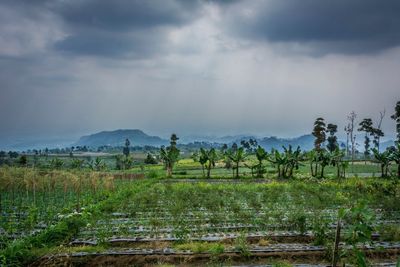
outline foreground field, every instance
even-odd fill
[[[88,172],[37,171],[21,168],[2,168],[1,173],[1,214],[0,228],[2,232],[0,261],[5,265],[71,265],[120,265],[198,264],[233,264],[294,262],[327,263],[331,261],[333,244],[338,221],[342,225],[340,248],[341,261],[357,263],[361,255],[366,255],[368,260],[395,262],[400,250],[400,185],[396,179],[360,178],[319,180],[306,178],[286,180],[265,180],[261,183],[253,183],[251,179],[241,179],[235,182],[211,183],[207,182],[189,183],[178,180],[162,179],[120,180],[102,173]]]

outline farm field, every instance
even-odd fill
[[[104,265],[157,266],[165,264],[176,265],[228,265],[273,264],[281,266],[298,263],[319,264],[330,264],[338,221],[341,226],[340,241],[341,261],[356,264],[358,253],[364,253],[368,262],[395,263],[400,252],[400,185],[397,178],[332,178],[320,179],[310,178],[300,170],[295,179],[277,179],[271,170],[270,178],[256,179],[248,176],[232,179],[227,171],[226,177],[213,173],[220,184],[202,178],[201,171],[187,176],[199,182],[189,184],[187,179],[170,178],[154,175],[154,169],[165,172],[161,166],[149,167],[144,179],[122,179],[113,172],[101,172],[69,170],[36,170],[28,168],[1,168],[1,257],[2,264],[9,266],[32,264],[36,266],[61,265]],[[196,165],[189,160],[182,160],[176,167],[175,172],[189,170]],[[126,174],[137,172],[134,168]]]
[[[334,0],[257,0],[2,0],[0,7],[0,267],[81,267],[86,266],[181,267],[400,267],[400,0]]]

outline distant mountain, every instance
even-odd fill
[[[202,142],[214,143],[225,144],[231,144],[235,142],[240,143],[241,140],[249,140],[250,138],[254,139],[258,139],[258,138],[252,135],[246,135],[243,134],[239,135],[231,135],[221,136],[201,135],[192,135],[184,136],[180,137],[180,143]]]
[[[381,143],[380,144],[380,150],[381,152],[385,150],[389,147],[394,146],[395,144],[393,140],[387,140],[389,141],[385,141]]]
[[[142,131],[137,129],[124,129],[126,130],[105,131],[81,137],[78,142],[75,143],[74,146],[82,146],[97,147],[105,145],[114,146],[122,146],[125,144],[125,140],[129,139],[131,143],[131,146],[142,146],[146,145],[155,146],[167,145],[168,141],[161,138],[157,136],[152,136],[148,135]]]
[[[59,148],[74,146],[87,146],[95,149],[100,146],[124,146],[126,138],[130,139],[131,146],[143,146],[148,145],[158,147],[164,145],[168,145],[169,141],[156,136],[151,136],[138,129],[122,129],[124,130],[104,131],[82,137],[76,142],[67,139],[29,140],[1,140],[0,149],[20,151],[30,149]],[[259,145],[269,151],[273,148],[282,151],[282,146],[288,147],[290,145],[294,148],[300,146],[303,151],[307,151],[313,149],[314,145],[314,137],[310,134],[292,138],[281,138],[273,136],[269,137],[258,137],[248,134],[243,134],[239,135],[229,135],[220,137],[216,136],[185,136],[181,137],[177,144],[193,144],[197,142],[203,142],[210,145],[227,144],[230,146],[234,143],[240,144],[242,140],[256,139]],[[394,144],[393,140],[382,141],[380,147],[381,151]],[[344,141],[338,140],[342,149],[344,146]],[[361,146],[358,148],[363,152],[363,147]]]
[[[313,141],[314,143],[314,138],[311,134],[293,138],[289,138],[267,137],[263,138],[260,140],[258,140],[258,144],[267,150],[274,148],[278,150],[282,150],[282,146],[288,147],[290,144],[294,149],[298,146],[300,146],[303,151],[305,150],[309,150],[313,149],[314,146]]]
[[[63,148],[69,146],[73,141],[73,139],[54,139],[50,138],[48,139],[41,139],[35,140],[37,139],[29,140],[17,140],[2,144],[0,144],[0,150],[25,151],[26,150],[32,149],[36,149],[55,148]]]
[[[200,142],[215,143],[232,145],[233,143],[237,143],[239,146],[242,139],[247,141],[251,138],[257,140],[258,144],[263,147],[267,150],[274,148],[280,151],[283,150],[282,146],[288,147],[290,145],[295,148],[298,146],[300,146],[302,150],[309,150],[313,149],[314,145],[314,138],[311,134],[309,135],[304,135],[299,137],[293,138],[266,137],[261,138],[253,135],[238,135],[218,137],[212,136],[192,136],[190,139],[186,137],[181,143],[185,143],[185,141],[190,140],[191,142],[198,141]]]

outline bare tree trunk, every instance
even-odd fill
[[[333,252],[332,267],[337,267],[339,252],[340,235],[341,229],[341,223],[340,219],[338,219],[337,224],[335,238],[335,240]]]
[[[378,129],[381,130],[381,128],[382,122],[385,116],[386,112],[385,108],[381,113],[380,111],[380,119],[378,125]],[[377,149],[379,153],[380,141],[380,136],[378,136],[377,139]]]
[[[338,162],[337,165],[337,178],[340,178],[340,166]]]
[[[313,164],[314,163],[310,162],[311,176],[315,177],[314,176],[314,171]]]
[[[398,164],[397,175],[399,179],[400,177],[400,162],[396,163]]]
[[[170,178],[172,175],[172,167],[171,166],[167,166],[167,174]]]

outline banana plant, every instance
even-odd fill
[[[271,154],[272,156],[267,159],[277,167],[278,174],[278,178],[289,178],[293,176],[293,171],[294,169],[298,169],[301,161],[302,161],[302,155],[300,147],[298,146],[296,150],[293,150],[292,146],[290,144],[288,148],[287,148],[283,146],[283,148],[284,152],[282,153],[274,149],[272,150]]]
[[[107,165],[105,163],[101,158],[97,157],[96,157],[94,162],[93,163],[94,170],[99,171],[105,170],[107,167]]]
[[[160,150],[160,156],[165,165],[167,172],[167,176],[170,177],[172,176],[172,171],[175,164],[178,160],[179,156],[179,150],[174,146],[170,146],[166,148],[163,145]]]
[[[312,177],[316,177],[318,172],[318,167],[319,163],[318,156],[318,152],[314,149],[313,149],[306,154],[310,165],[310,169],[311,175]]]
[[[300,164],[300,161],[302,161],[302,155],[301,150],[299,146],[294,150],[293,150],[291,145],[290,144],[288,148],[284,147],[283,147],[286,159],[286,162],[284,166],[284,172],[283,174],[285,178],[292,177],[293,175],[293,171],[294,169],[298,169]]]
[[[205,177],[205,167],[208,160],[208,158],[207,151],[201,147],[199,156],[198,160],[202,167],[203,177]]]
[[[213,148],[211,148],[211,149],[207,151],[207,177],[210,178],[211,168],[215,167],[216,163],[217,159],[218,161],[218,156],[216,150]]]
[[[337,173],[337,178],[345,178],[345,172],[348,165],[348,162],[343,160],[345,154],[344,150],[340,150],[339,148],[335,148],[337,149],[331,153],[331,165],[334,167],[336,167]]]
[[[278,178],[280,178],[284,177],[284,173],[283,171],[284,167],[282,167],[286,164],[287,160],[287,159],[284,153],[281,154],[280,152],[275,149],[272,149],[271,152],[272,157],[268,157],[270,158],[268,160],[276,166],[278,174]]]
[[[308,152],[307,156],[310,163],[311,175],[314,177],[324,178],[324,173],[325,167],[331,164],[331,156],[329,152],[324,149],[316,150],[315,149],[309,152]]]
[[[318,153],[319,162],[321,167],[320,176],[320,178],[324,178],[324,173],[325,167],[329,165],[331,162],[331,156],[329,152],[324,149],[325,150],[320,150]]]
[[[226,157],[233,162],[234,162],[235,165],[234,170],[236,170],[236,178],[239,178],[239,167],[240,163],[244,161],[247,156],[245,152],[243,147],[239,147],[241,148],[233,149],[228,149],[226,152]]]
[[[392,149],[391,158],[397,165],[397,177],[400,178],[400,143],[397,143],[393,150]]]
[[[84,160],[76,158],[72,160],[71,163],[71,168],[76,169],[82,169],[84,164]]]
[[[256,173],[256,177],[261,178],[263,177],[263,175],[266,171],[266,169],[264,165],[263,166],[263,161],[267,159],[269,155],[268,152],[264,151],[266,150],[260,146],[258,146],[254,151],[257,161],[254,163],[253,161],[251,165],[249,165],[245,163],[244,165],[250,169],[251,169],[251,173],[253,178]]]
[[[376,149],[375,148],[371,151],[373,151],[375,162],[379,163],[381,168],[381,177],[388,177],[389,169],[392,159],[392,152],[389,150],[387,150],[381,153]]]

